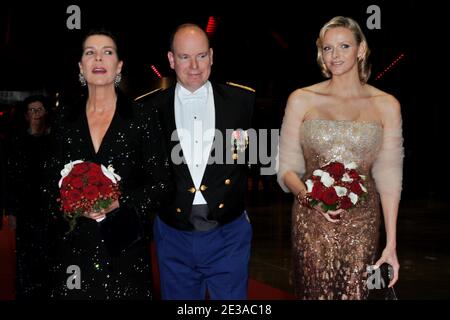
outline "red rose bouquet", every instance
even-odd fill
[[[362,197],[366,196],[367,190],[364,185],[365,176],[358,173],[356,169],[357,165],[353,162],[346,164],[339,162],[330,162],[319,169],[315,170],[310,178],[305,181],[307,189],[305,200],[306,204],[313,207],[319,204],[325,213],[329,210],[350,209],[354,207]]]
[[[60,192],[60,197],[59,199],[64,216],[69,222],[70,228],[69,232],[73,230],[75,226],[77,218],[86,212],[95,211],[99,211],[109,207],[113,202],[119,198],[120,194],[118,182],[121,178],[116,174],[111,165],[107,168],[100,164],[78,160],[67,164],[61,172],[62,177],[59,182]]]

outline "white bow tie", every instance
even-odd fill
[[[194,93],[192,93],[187,90],[180,90],[179,92],[179,96],[182,101],[189,100],[194,100],[192,99],[198,100],[205,99],[207,95],[207,89],[205,88],[201,88],[201,89],[197,91]]]

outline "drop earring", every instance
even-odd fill
[[[87,83],[85,78],[83,74],[81,73],[79,73],[79,81],[82,87],[86,86]]]
[[[116,87],[118,87],[121,81],[122,77],[121,73],[118,73],[115,78],[114,81],[115,88]]]

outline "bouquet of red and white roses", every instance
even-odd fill
[[[76,219],[84,213],[93,211],[97,212],[110,206],[115,200],[119,199],[120,194],[118,182],[121,178],[115,173],[112,166],[106,167],[95,163],[78,160],[66,164],[61,172],[61,178],[59,182],[60,192],[60,197],[61,209],[64,213],[64,217],[69,221],[70,228],[69,233],[75,227]]]
[[[339,162],[330,162],[319,169],[315,170],[310,178],[305,181],[307,191],[304,202],[311,207],[313,207],[319,204],[325,213],[329,210],[350,209],[354,207],[358,202],[367,192],[367,190],[364,185],[365,176],[359,174],[356,169],[357,165],[353,162],[346,164]]]

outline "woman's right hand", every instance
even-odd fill
[[[314,210],[323,216],[328,221],[333,223],[337,223],[341,221],[342,214],[346,211],[343,209],[333,210],[329,210],[326,212],[324,212],[320,206],[321,205],[317,205],[312,209]]]
[[[329,222],[336,223],[340,221],[341,217],[341,216],[345,210],[343,209],[333,210],[329,210],[326,212],[323,211],[321,205],[317,204],[313,207],[310,206],[308,201],[307,200],[308,198],[306,189],[301,189],[297,194],[296,199],[299,205],[302,206],[306,206],[317,212],[327,219]]]
[[[84,217],[92,219],[97,221],[98,220],[103,220],[101,219],[105,218],[106,212],[105,214],[105,209],[103,209],[97,212],[96,211],[86,212],[83,215]]]
[[[106,215],[107,214],[120,206],[118,200],[115,200],[108,208],[102,209],[99,211],[94,211],[86,212],[82,215],[85,216],[87,218],[94,219],[92,220],[100,221],[104,219]]]

